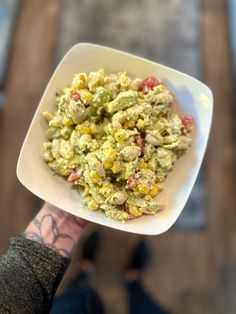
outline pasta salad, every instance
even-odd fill
[[[101,211],[108,217],[122,222],[147,214],[153,215],[164,208],[163,204],[159,202],[157,196],[163,188],[163,184],[168,174],[173,168],[175,161],[190,147],[192,140],[190,135],[194,119],[190,116],[181,117],[172,111],[173,97],[170,92],[160,80],[151,76],[145,79],[132,79],[124,72],[107,74],[104,69],[93,72],[75,74],[70,87],[64,88],[56,94],[56,112],[44,112],[43,115],[48,125],[44,147],[44,159],[50,168],[57,174],[64,177],[71,184],[79,190],[83,187],[83,199],[88,208],[94,211]]]

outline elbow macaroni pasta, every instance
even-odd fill
[[[46,133],[47,140],[44,144],[44,160],[55,173],[66,178],[69,182],[78,188],[83,188],[84,201],[90,210],[99,210],[109,217],[124,222],[129,219],[139,217],[145,214],[154,214],[165,207],[156,198],[162,189],[162,183],[172,169],[176,160],[189,148],[192,142],[190,135],[192,127],[192,120],[189,116],[181,118],[170,109],[174,98],[166,87],[157,79],[150,77],[145,80],[137,79],[132,80],[124,71],[116,74],[108,74],[102,69],[95,72],[75,74],[70,87],[64,88],[56,94],[56,102],[57,110],[53,112],[44,112],[43,116],[48,126]]]

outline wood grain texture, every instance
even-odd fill
[[[234,130],[235,132],[234,104],[235,98],[233,86],[229,45],[226,0],[202,0],[201,15],[201,34],[203,73],[203,78],[213,91],[215,102],[213,125],[204,165],[204,172],[207,182],[208,223],[205,230],[193,232],[189,231],[171,230],[160,236],[145,238],[151,252],[150,262],[142,278],[142,284],[154,299],[173,313],[180,314],[235,314],[236,268],[235,256],[236,252],[236,202],[234,189],[235,183],[235,164],[236,160]],[[127,298],[121,293],[122,271],[133,248],[139,237],[134,235],[124,234],[102,228],[98,228],[105,239],[96,262],[97,272],[93,280],[93,284],[104,301],[107,313],[127,313]],[[99,24],[98,30],[90,35],[89,39],[107,44],[114,45],[113,37],[106,34],[114,34],[117,18],[108,28],[108,16],[104,22]],[[87,40],[87,23],[77,31],[72,20],[68,26],[74,34],[64,42],[59,42],[59,48],[69,44],[71,37],[71,44],[80,39]],[[139,8],[136,6],[130,16],[127,10],[121,16],[122,21],[128,29],[135,19],[129,17],[138,17]],[[144,47],[139,39],[135,49],[142,54],[153,56],[155,49],[149,46],[147,40]],[[95,0],[86,3],[83,7],[84,19],[89,15]],[[124,49],[130,47],[126,36],[120,40],[116,42],[116,47]],[[172,8],[178,9],[183,0],[175,0]],[[173,49],[176,59],[181,58],[178,49]],[[174,48],[178,39],[172,32]],[[102,16],[107,15],[101,5]],[[146,3],[151,6],[155,3],[150,0]],[[75,10],[73,16],[78,16],[79,12]],[[192,32],[186,28],[189,37]],[[116,3],[110,2],[110,7]],[[108,32],[103,31],[107,26]],[[140,32],[144,31],[148,24]],[[159,56],[166,57],[160,53]],[[125,6],[123,2],[123,11]]]
[[[142,279],[143,285],[154,299],[176,314],[235,314],[236,268],[236,221],[235,164],[236,160],[235,145],[235,125],[234,108],[235,96],[232,78],[227,22],[226,0],[202,0],[202,54],[204,65],[204,77],[206,82],[213,90],[215,102],[213,125],[205,162],[205,171],[208,188],[208,226],[204,231],[188,232],[172,230],[160,236],[145,238],[151,252],[151,259]],[[47,2],[38,0],[30,1],[24,0],[20,9],[6,86],[7,97],[7,105],[1,113],[0,133],[1,159],[0,222],[0,251],[2,252],[6,247],[9,236],[23,229],[33,215],[32,210],[36,205],[36,198],[21,186],[15,175],[15,169],[18,153],[27,128],[51,72],[52,58],[56,39],[58,20],[61,7],[60,1],[52,0]],[[99,228],[104,239],[97,258],[97,273],[93,280],[93,284],[106,304],[107,313],[127,313],[127,297],[122,289],[122,273],[130,253],[140,237],[103,228]],[[75,258],[73,263],[78,268]],[[72,274],[68,273],[66,279]]]
[[[235,167],[236,158],[234,130],[235,118],[234,114],[235,96],[233,85],[231,61],[230,56],[226,2],[222,0],[212,1],[204,0],[202,8],[202,40],[205,82],[212,88],[215,102],[214,107],[214,116],[212,130],[205,160],[206,176],[208,188],[208,227],[203,233],[170,232],[158,238],[148,239],[153,255],[152,261],[144,277],[144,283],[156,300],[160,300],[166,307],[171,309],[171,313],[188,314],[235,313],[236,266],[236,216],[236,194],[234,190],[236,178]]]
[[[232,70],[228,32],[228,26],[226,2],[222,0],[213,1],[203,0],[202,13],[202,53],[204,65],[204,79],[213,91],[214,97],[214,117],[210,139],[205,160],[206,177],[208,188],[208,227],[203,233],[170,232],[158,238],[147,239],[153,253],[153,257],[150,266],[147,270],[143,281],[147,288],[156,300],[160,300],[167,308],[171,309],[171,313],[188,314],[235,313],[236,267],[236,199],[235,186],[236,178],[235,165],[236,161],[235,122],[234,110],[235,102],[235,94],[233,85]]]
[[[159,302],[173,313],[182,314],[188,314],[235,313],[236,267],[235,259],[236,251],[236,216],[236,202],[234,189],[235,183],[235,163],[236,159],[234,131],[235,119],[233,114],[234,100],[234,94],[228,36],[226,3],[222,0],[213,1],[205,0],[202,7],[202,41],[204,68],[204,78],[206,82],[213,90],[215,101],[215,105],[213,125],[205,162],[206,176],[208,188],[208,225],[205,231],[199,232],[172,231],[157,237],[147,237],[146,240],[150,248],[152,255],[149,266],[143,275],[143,284],[147,291]],[[114,242],[118,243],[121,239],[118,234]]]
[[[23,229],[33,215],[33,209],[36,207],[37,199],[20,184],[15,176],[16,164],[20,148],[30,122],[47,82],[51,72],[51,67],[57,33],[57,29],[61,4],[61,0],[43,1],[37,0],[31,1],[23,0],[19,11],[7,78],[5,89],[7,100],[6,106],[1,109],[0,138],[1,154],[1,166],[0,170],[1,180],[0,203],[0,219],[1,223],[0,234],[0,253],[6,248],[9,236],[15,234]]]
[[[235,127],[235,118],[234,114],[235,100],[235,93],[233,83],[232,63],[230,57],[230,52],[226,3],[218,0],[219,1],[204,1],[203,30],[204,28],[203,39],[203,48],[205,64],[205,79],[207,83],[212,89],[215,100],[214,112],[212,128],[208,149],[207,159],[208,179],[210,188],[208,197],[211,210],[210,213],[211,228],[216,229],[220,238],[224,235],[226,243],[236,230],[236,215],[235,206],[236,202],[235,185],[235,161],[235,152],[236,144],[234,135]]]

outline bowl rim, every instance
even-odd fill
[[[60,67],[64,62],[66,58],[68,58],[72,51],[80,47],[106,49],[110,50],[112,52],[121,54],[125,56],[134,58],[141,62],[147,62],[156,66],[160,66],[164,69],[174,72],[185,77],[189,80],[195,81],[198,85],[199,83],[201,87],[206,89],[210,97],[210,102],[211,106],[210,110],[209,123],[207,126],[208,130],[207,137],[205,137],[205,145],[202,151],[201,159],[199,159],[197,166],[196,176],[193,183],[192,188],[194,187],[203,159],[205,155],[207,145],[210,134],[213,116],[213,107],[214,101],[212,92],[209,86],[194,77],[190,75],[170,67],[146,58],[121,50],[116,49],[108,46],[100,45],[92,43],[85,42],[81,42],[74,45],[67,51],[58,64],[52,74],[45,88],[34,114],[23,142],[17,162],[16,173],[19,180],[30,192],[40,197],[37,193],[32,192],[31,188],[24,181],[20,173],[20,166],[25,144],[26,144],[30,132],[35,120],[39,113],[40,106],[43,101],[46,94],[49,89],[51,84],[56,76],[58,71]],[[111,228],[123,231],[139,234],[154,235],[161,234],[165,232],[171,228],[178,218],[183,210],[186,203],[191,193],[192,189],[188,195],[187,195],[185,203],[171,224],[165,228],[160,232],[143,232],[142,230],[138,231],[126,230],[122,228],[122,224],[120,222],[120,228],[115,226],[110,225],[106,223],[102,223],[101,221],[96,221],[94,222]]]

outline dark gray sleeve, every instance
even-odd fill
[[[10,239],[10,246],[6,254],[0,258],[0,313],[6,313],[19,314],[49,313],[51,306],[54,294],[59,284],[70,261],[68,258],[64,258],[55,251],[37,242],[27,239],[21,235]]]

